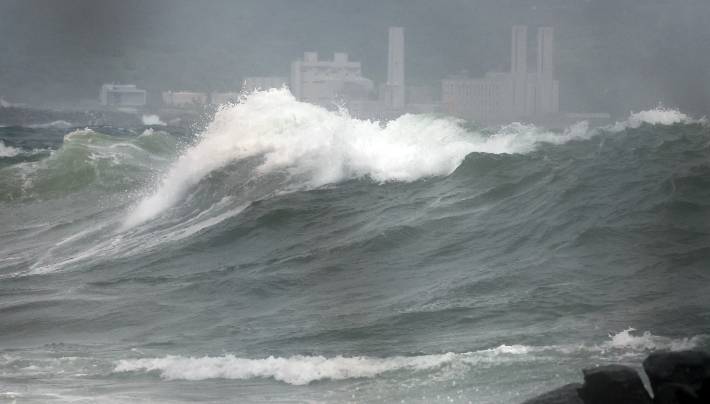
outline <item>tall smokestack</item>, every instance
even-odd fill
[[[402,27],[389,27],[389,42],[388,65],[388,75],[387,86],[397,86],[393,89],[392,100],[392,107],[403,107],[405,100],[404,73],[404,35]]]
[[[511,73],[515,76],[521,76],[527,74],[527,51],[526,47],[527,43],[527,27],[522,26],[512,27],[512,45],[511,68]]]
[[[544,27],[538,29],[538,75],[551,80],[553,76],[553,27]]]

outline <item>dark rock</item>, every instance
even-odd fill
[[[687,385],[672,383],[667,383],[660,385],[654,394],[654,404],[700,404],[701,402],[695,391]]]
[[[579,383],[572,383],[525,401],[523,404],[584,404],[578,394],[578,390],[582,385]]]
[[[579,391],[579,395],[586,404],[651,404],[651,398],[637,372],[629,367],[618,365],[608,365],[600,367],[585,369],[583,371],[585,381],[582,387]]]
[[[651,384],[655,396],[661,396],[660,387],[666,384],[681,385],[688,386],[693,393],[698,397],[699,402],[707,403],[710,402],[710,354],[700,351],[684,351],[682,352],[665,352],[653,353],[643,362],[643,366]],[[674,391],[679,390],[674,387]]]

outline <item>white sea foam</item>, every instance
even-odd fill
[[[144,125],[158,125],[165,126],[166,124],[165,122],[161,121],[159,116],[154,114],[150,114],[152,115],[143,115],[142,117],[142,121]]]
[[[637,330],[633,328],[629,328],[615,335],[608,335],[612,339],[601,347],[608,348],[627,349],[635,351],[656,350],[664,350],[677,351],[693,349],[702,343],[707,338],[703,335],[695,336],[691,338],[673,339],[666,337],[652,335],[649,331],[645,331],[641,336],[634,336],[630,333]]]
[[[705,122],[705,119],[696,120],[681,112],[676,109],[667,109],[660,106],[652,110],[644,111],[636,113],[632,113],[626,121],[616,123],[605,128],[607,130],[615,132],[621,131],[630,128],[639,128],[643,123],[669,125],[676,123],[692,123]]]
[[[516,354],[516,355],[529,353],[531,350],[531,348],[523,345],[515,345],[509,346],[504,344],[499,347],[482,351],[479,351],[479,353],[492,354],[490,355],[507,354]]]
[[[423,178],[451,174],[470,152],[501,153],[524,153],[530,151],[540,141],[560,143],[590,135],[585,126],[575,127],[562,134],[554,134],[535,127],[518,124],[511,125],[491,136],[467,132],[456,118],[439,118],[423,115],[405,115],[382,126],[377,122],[360,120],[350,117],[346,111],[332,112],[317,106],[296,101],[287,89],[274,89],[245,95],[239,104],[225,105],[216,114],[214,120],[202,135],[200,141],[181,156],[163,180],[157,192],[140,202],[126,220],[126,227],[131,227],[156,217],[179,201],[187,190],[211,172],[241,159],[263,155],[263,162],[255,171],[256,175],[283,172],[302,179],[297,185],[303,188],[312,188],[349,179],[367,177],[377,182],[396,181],[415,181]]]
[[[201,380],[212,378],[245,379],[260,377],[265,378],[270,377],[294,385],[304,385],[316,380],[328,379],[339,380],[354,378],[369,378],[385,372],[404,369],[416,371],[435,368],[451,362],[456,356],[453,352],[441,355],[433,355],[413,357],[374,358],[356,357],[343,357],[327,358],[320,356],[295,356],[287,358],[246,359],[228,355],[220,357],[187,358],[179,356],[168,356],[164,358],[157,358],[122,360],[117,363],[114,372],[145,370],[148,371],[159,370],[164,379]]]
[[[609,336],[611,340],[600,344],[588,344],[544,346],[506,345],[465,353],[452,353],[406,357],[399,356],[387,358],[353,357],[294,356],[287,358],[271,356],[265,359],[249,359],[236,357],[232,355],[199,358],[178,356],[168,356],[164,358],[149,358],[120,360],[115,363],[114,372],[141,371],[159,371],[162,377],[169,380],[200,380],[216,378],[233,379],[272,378],[294,385],[301,385],[324,379],[338,380],[354,378],[370,378],[392,371],[438,371],[448,367],[460,368],[530,362],[564,361],[568,355],[593,353],[614,360],[620,352],[634,356],[645,355],[650,351],[661,350],[677,351],[696,348],[707,338],[703,335],[680,339],[654,336],[647,332],[638,337],[630,334],[634,329],[630,328],[617,334]]]
[[[21,149],[15,148],[11,146],[5,146],[4,142],[0,141],[0,157],[13,157],[21,153]]]

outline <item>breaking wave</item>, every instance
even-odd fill
[[[529,125],[515,124],[504,127],[496,133],[486,134],[466,130],[462,121],[454,118],[425,115],[406,115],[386,123],[356,119],[349,116],[346,111],[332,112],[318,106],[297,102],[287,89],[273,90],[246,94],[241,103],[223,106],[196,144],[181,156],[163,180],[157,192],[140,202],[127,219],[126,226],[131,227],[156,217],[179,201],[190,188],[200,182],[210,173],[237,161],[256,157],[261,159],[253,174],[259,176],[280,173],[290,178],[287,187],[275,191],[313,188],[349,179],[367,178],[376,182],[399,181],[410,182],[433,176],[444,176],[452,173],[471,152],[496,153],[527,153],[539,142],[563,143],[571,139],[582,138],[591,135],[586,122],[575,126],[562,134],[557,134]]]
[[[5,157],[12,157],[16,156],[21,153],[22,153],[22,150],[11,146],[7,146],[3,143],[5,142],[0,141],[0,158]]]
[[[662,125],[671,125],[677,123],[684,123],[688,124],[697,123],[708,123],[705,119],[696,120],[676,109],[667,109],[660,106],[655,109],[636,113],[632,113],[630,117],[626,121],[618,122],[605,128],[606,129],[615,132],[621,131],[630,128],[637,128],[645,123],[653,125],[659,124]]]

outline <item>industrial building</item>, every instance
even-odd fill
[[[404,51],[404,29],[400,27],[389,27],[388,69],[387,82],[380,85],[377,92],[373,91],[373,81],[362,77],[360,62],[349,61],[347,53],[335,53],[332,60],[318,60],[318,52],[305,52],[302,58],[292,61],[290,77],[246,77],[244,90],[250,91],[288,86],[297,100],[323,106],[327,108],[345,107],[353,117],[385,119],[395,118],[406,112],[423,113],[441,112],[466,119],[488,122],[498,122],[529,117],[542,117],[557,114],[559,110],[559,82],[554,79],[553,52],[553,27],[538,28],[537,72],[528,72],[527,55],[527,27],[512,27],[511,56],[511,72],[489,72],[482,78],[469,78],[467,72],[442,80],[441,94],[435,87],[409,87],[405,86]]]
[[[527,73],[527,27],[512,27],[511,62],[511,73],[490,72],[483,78],[472,79],[467,77],[467,72],[442,80],[442,103],[447,106],[450,114],[470,120],[495,121],[514,118],[537,117],[559,113],[559,82],[553,79],[553,28],[547,27],[538,29],[537,73]]]
[[[146,91],[144,90],[137,89],[135,85],[127,85],[105,84],[101,87],[100,96],[100,101],[101,105],[110,106],[142,106],[146,104]]]
[[[291,67],[290,89],[297,100],[331,108],[334,101],[366,100],[373,89],[373,81],[361,76],[361,63],[348,61],[348,53],[335,53],[333,60],[318,60],[318,52],[305,52],[303,59],[293,60]]]

